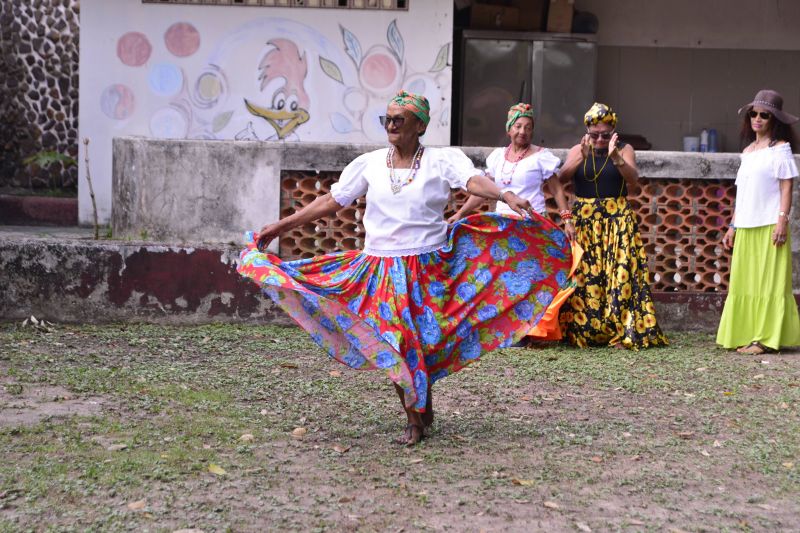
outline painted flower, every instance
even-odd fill
[[[511,272],[506,271],[501,274],[500,279],[503,282],[510,296],[520,296],[526,294],[530,289],[530,281],[527,277]]]
[[[566,271],[562,270],[560,270],[556,275],[556,282],[558,283],[559,287],[563,287],[567,284],[567,280],[568,280]]]
[[[320,268],[321,272],[325,274],[329,274],[335,271],[341,267],[341,262],[337,260],[338,261],[332,261],[325,264]]]
[[[620,292],[620,297],[621,299],[626,300],[630,298],[632,294],[632,288],[630,284],[626,284],[621,287]]]
[[[586,315],[582,312],[577,312],[574,314],[574,318],[575,322],[581,326],[585,325],[587,321],[587,319]]]
[[[319,322],[322,327],[327,331],[332,333],[336,331],[336,326],[332,320],[328,317],[326,316],[321,317],[321,318]]]
[[[498,315],[497,309],[495,305],[486,305],[477,310],[477,316],[480,321],[483,322],[490,320]]]
[[[319,310],[319,306],[318,301],[314,298],[307,294],[304,294],[302,298],[302,308],[310,315],[315,315]]]
[[[630,278],[628,272],[626,268],[622,266],[619,266],[617,270],[617,276],[616,276],[619,283],[624,284],[628,282]]]
[[[555,247],[556,246],[547,246],[546,251],[546,253],[552,257],[559,259],[564,259],[566,258],[566,254],[560,249]]]
[[[544,232],[547,237],[557,246],[562,249],[566,246],[567,242],[566,236],[564,232],[558,229],[552,229]]]
[[[539,262],[535,259],[527,259],[529,260],[521,261],[518,265],[518,272],[532,281],[540,281],[546,279],[547,275],[541,268]]]
[[[610,214],[616,214],[618,208],[616,200],[612,198],[610,198],[605,201],[605,207],[606,211]]]
[[[425,407],[427,400],[428,379],[425,373],[421,370],[417,370],[414,374],[414,388],[417,396],[417,400],[414,406],[419,409]]]
[[[462,321],[456,329],[456,335],[461,338],[465,338],[471,333],[472,329],[472,325],[467,321]]]
[[[430,307],[426,306],[424,308],[424,312],[416,318],[417,328],[421,335],[423,342],[430,345],[435,345],[440,341],[442,333],[434,312]]]
[[[589,298],[586,303],[587,303],[590,308],[594,310],[599,310],[600,306],[600,302],[599,299],[595,298]]]
[[[463,361],[468,361],[476,359],[481,356],[481,346],[479,340],[479,334],[477,330],[473,330],[467,338],[462,341],[460,348],[460,359]]]
[[[396,350],[399,350],[399,342],[397,338],[398,334],[394,332],[390,331],[385,331],[381,336],[382,340],[383,340],[390,345]]]
[[[353,346],[357,348],[361,348],[362,344],[359,338],[356,336],[350,333],[345,333],[345,336],[349,343],[353,345]]]
[[[592,215],[593,211],[593,206],[590,204],[583,204],[581,208],[579,213],[582,218],[588,218]]]
[[[583,299],[576,295],[576,296],[571,297],[569,301],[573,309],[577,311],[583,311],[585,308],[585,303]]]
[[[413,302],[418,306],[423,306],[423,301],[422,292],[418,281],[414,281],[412,285],[411,297]]]
[[[379,276],[373,272],[370,276],[369,280],[367,284],[367,291],[368,295],[372,296],[376,293],[379,283]]]
[[[362,296],[358,296],[352,300],[347,304],[348,309],[355,314],[359,314],[359,313],[361,306],[362,300]]]
[[[553,297],[552,293],[543,290],[538,292],[536,296],[537,300],[545,307],[549,305],[553,301]]]
[[[508,244],[511,249],[517,252],[522,252],[527,250],[527,246],[522,240],[515,236],[508,237]]]
[[[514,310],[517,316],[522,320],[527,321],[531,320],[535,308],[533,304],[526,300],[522,300],[514,306]]]
[[[644,315],[644,323],[647,328],[652,328],[656,326],[656,319],[654,315],[649,313]]]
[[[403,263],[400,259],[394,258],[390,261],[389,274],[395,290],[397,294],[402,295],[407,294],[407,281],[405,267]]]
[[[485,268],[480,268],[475,273],[475,278],[476,282],[484,286],[489,284],[492,280],[492,275],[490,271]]]
[[[438,352],[428,354],[424,356],[424,360],[426,367],[431,368],[438,364],[442,358],[442,354]]]
[[[378,307],[378,311],[381,318],[386,321],[392,321],[393,317],[392,309],[391,309],[390,305],[384,302],[380,302]]]
[[[476,294],[476,290],[474,285],[468,282],[463,282],[457,287],[456,291],[458,296],[465,302],[469,302]]]
[[[405,358],[406,363],[410,370],[415,369],[419,363],[419,359],[417,354],[417,350],[412,348],[407,351]]]
[[[628,325],[629,327],[632,323],[632,314],[629,310],[625,309],[621,312],[620,319],[622,324],[627,327]]]
[[[387,350],[382,350],[384,351],[379,352],[376,358],[376,363],[379,368],[384,369],[390,368],[395,365],[396,361],[395,357],[393,353]]]
[[[351,346],[347,353],[342,357],[342,361],[350,367],[356,369],[358,369],[367,364],[366,360],[359,350],[353,346]]]
[[[490,254],[495,261],[500,262],[507,260],[509,256],[508,251],[498,242],[494,242],[490,248]]]
[[[414,323],[411,314],[410,310],[408,307],[404,307],[401,312],[401,316],[403,320],[409,328],[413,330],[414,328]]]
[[[342,330],[346,330],[350,328],[353,324],[352,320],[349,316],[342,314],[338,314],[335,319],[338,325]]]
[[[428,292],[431,297],[438,298],[444,296],[445,292],[445,288],[444,284],[438,281],[434,281],[429,284],[428,288]]]
[[[462,256],[471,259],[477,258],[482,254],[481,249],[476,246],[471,235],[461,235],[456,244],[456,255]]]

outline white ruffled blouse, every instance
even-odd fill
[[[338,181],[331,186],[331,195],[341,206],[349,206],[356,199],[366,194],[366,206],[363,222],[366,235],[364,253],[377,256],[395,256],[416,255],[436,250],[444,246],[447,241],[447,225],[443,214],[450,197],[450,189],[457,188],[466,189],[467,182],[473,176],[483,174],[460,149],[447,147],[438,148],[425,147],[420,166],[412,182],[406,184],[396,195],[391,191],[390,173],[386,163],[388,147],[361,155],[345,167]],[[405,184],[413,169],[395,169],[395,175]]]
[[[505,148],[496,148],[486,159],[487,173],[503,191],[510,191],[529,201],[536,212],[542,214],[546,212],[544,195],[542,191],[543,183],[553,175],[561,165],[561,161],[549,150],[544,148],[521,160],[517,164],[505,160]],[[513,214],[514,212],[505,202],[498,202],[495,211],[502,214]]]
[[[798,176],[798,170],[789,144],[785,143],[771,147],[741,154],[741,162],[735,182],[737,186],[735,208],[735,227],[740,228],[747,228],[764,226],[777,223],[780,207],[780,180],[791,179]]]

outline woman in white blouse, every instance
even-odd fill
[[[485,352],[517,342],[539,318],[560,288],[570,264],[570,249],[561,231],[542,226],[541,221],[530,217],[530,203],[486,178],[459,149],[427,148],[419,142],[429,122],[429,107],[426,98],[402,91],[388,104],[387,115],[382,117],[390,146],[358,157],[345,168],[331,190],[296,213],[263,227],[242,253],[239,272],[259,283],[266,294],[312,335],[312,339],[337,360],[355,369],[383,369],[393,383],[405,410],[408,423],[400,442],[412,446],[421,440],[433,420],[431,384],[461,369]],[[283,261],[260,250],[282,232],[338,211],[366,194],[364,249],[332,253],[310,259]],[[523,218],[515,219],[489,215],[473,217],[449,230],[443,214],[452,188],[461,188],[483,198],[500,199]]]
[[[545,196],[543,190],[545,186],[553,197],[559,209],[561,217],[565,224],[565,232],[570,240],[574,240],[575,232],[567,199],[563,187],[556,174],[561,162],[549,149],[531,144],[534,129],[533,110],[530,104],[519,103],[510,107],[507,117],[506,129],[510,142],[508,146],[494,149],[486,159],[487,174],[502,191],[510,191],[530,202],[533,210],[542,216],[546,216]],[[485,200],[480,197],[471,196],[448,222],[453,223],[474,211]],[[503,214],[515,213],[505,202],[498,201],[495,208],[496,212]]]
[[[734,216],[723,239],[724,248],[733,250],[728,294],[722,314],[716,342],[726,348],[738,347],[738,353],[760,354],[787,346],[800,345],[800,320],[792,289],[792,262],[790,233],[788,228],[792,194],[792,178],[799,176],[793,153],[798,147],[791,125],[799,119],[782,110],[783,98],[773,90],[760,90],[753,101],[740,109],[740,113],[744,112],[742,134],[744,148],[735,184],[737,188]]]

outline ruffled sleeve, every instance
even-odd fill
[[[561,160],[557,157],[548,149],[543,149],[539,156],[539,166],[541,173],[542,179],[546,180],[556,173],[556,172],[561,165]]]
[[[504,149],[500,148],[497,148],[490,153],[486,160],[486,168],[487,176],[494,179],[497,172],[497,168],[502,160],[501,158],[504,157]]]
[[[331,194],[335,201],[344,207],[349,206],[356,199],[366,194],[368,187],[368,183],[364,175],[368,165],[368,156],[371,154],[363,154],[354,160],[345,167],[341,173],[338,181],[331,186]]]
[[[448,182],[451,188],[457,188],[466,189],[467,183],[472,176],[479,175],[483,175],[483,172],[476,168],[472,162],[459,148],[439,148],[439,166],[441,173],[441,177]]]
[[[779,146],[773,159],[773,165],[774,177],[777,179],[791,179],[798,176],[798,169],[789,144],[787,143]]]

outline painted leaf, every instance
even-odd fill
[[[438,72],[443,70],[447,65],[449,55],[450,43],[447,43],[440,48],[433,66],[430,70],[430,72]]]
[[[351,57],[357,67],[360,66],[363,55],[360,43],[357,37],[351,32],[342,26],[340,25],[346,53]]]
[[[331,123],[334,130],[339,133],[349,133],[353,131],[352,123],[350,119],[342,114],[337,112],[331,113]]]
[[[331,78],[338,82],[343,84],[343,77],[341,72],[339,68],[336,64],[329,60],[321,56],[320,55],[319,61],[323,72]]]
[[[212,129],[215,134],[225,128],[229,122],[233,114],[233,110],[218,114],[214,118],[212,124]]]
[[[396,20],[393,20],[387,30],[387,39],[396,57],[401,64],[403,63],[404,51],[404,42],[402,36],[398,30]]]

